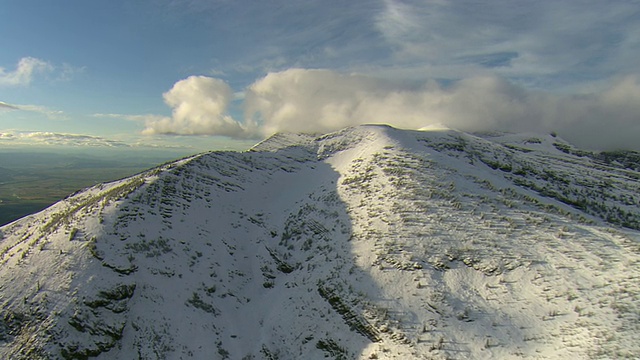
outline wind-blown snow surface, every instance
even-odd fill
[[[628,156],[584,153],[552,136],[493,134],[476,136],[453,131],[404,131],[382,126],[361,126],[322,136],[276,135],[244,153],[216,152],[195,156],[113,183],[96,186],[76,194],[39,213],[0,228],[2,263],[0,267],[0,357],[15,359],[138,359],[349,359],[640,358],[640,240],[640,173]]]

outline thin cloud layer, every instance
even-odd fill
[[[172,108],[172,117],[152,118],[146,120],[146,127],[142,134],[170,134],[193,135],[199,134],[218,135],[233,137],[242,137],[246,131],[239,123],[226,113],[227,107],[234,96],[230,87],[223,80],[202,76],[191,76],[191,77],[178,81],[170,90],[163,95],[165,103]]]
[[[15,136],[11,133],[4,133],[0,132],[0,141],[10,141],[15,140]]]
[[[510,2],[457,0],[422,1],[418,0],[383,0],[384,7],[375,18],[375,25],[390,48],[396,67],[382,71],[397,70],[394,75],[404,71],[405,75],[455,78],[459,79],[473,74],[478,75],[488,71],[537,88],[561,88],[611,76],[617,73],[636,73],[639,69],[636,50],[640,44],[640,24],[637,20],[637,3],[618,1],[609,2],[593,1],[580,1],[536,2],[516,0]]]
[[[14,105],[3,102],[0,101],[0,109],[9,110],[19,110],[17,109],[19,108]]]
[[[31,83],[35,74],[40,73],[49,72],[53,70],[53,66],[48,62],[32,57],[25,57],[20,59],[14,71],[8,71],[0,66],[0,85],[9,86],[14,86],[27,85]]]
[[[63,120],[67,118],[64,112],[60,110],[51,109],[49,108],[37,105],[27,105],[11,104],[4,102],[0,102],[0,110],[15,110],[31,112],[38,113],[43,115],[52,120]]]
[[[36,131],[37,132],[23,131],[9,131],[0,134],[0,141],[9,141],[14,145],[45,145],[68,146],[110,147],[130,147],[125,143],[120,141],[108,139],[103,137],[79,134],[74,134]]]

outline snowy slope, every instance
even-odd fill
[[[281,134],[261,142],[248,152],[211,152],[168,164],[133,177],[81,191],[43,211],[0,228],[0,358],[19,359],[355,359],[640,358],[640,177],[633,153],[597,154],[577,150],[558,138],[533,134],[467,134],[451,130],[405,131],[383,126],[360,126],[321,136]]]

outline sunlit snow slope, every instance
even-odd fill
[[[361,126],[322,136],[279,134],[244,152],[211,152],[168,164],[133,177],[81,191],[39,213],[0,228],[0,359],[472,359],[639,358],[640,354],[640,186],[637,152],[595,153],[577,150],[557,137],[528,134],[466,134],[451,130],[405,131],[383,126]]]

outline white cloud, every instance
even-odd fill
[[[0,101],[0,109],[9,110],[18,110],[18,108],[14,105],[3,102]]]
[[[236,96],[236,100],[243,101],[245,116],[244,122],[237,121],[227,114],[227,105],[235,97],[229,86],[221,80],[207,77],[192,77],[179,81],[164,96],[165,102],[173,109],[172,116],[142,115],[95,114],[104,117],[119,117],[145,123],[144,134],[218,135],[236,138],[265,137],[277,132],[301,132],[324,133],[350,126],[371,123],[383,123],[406,129],[418,129],[439,124],[465,131],[530,131],[542,133],[554,131],[583,148],[606,149],[622,147],[639,149],[640,127],[640,82],[637,76],[621,77],[599,90],[583,91],[582,95],[570,95],[530,90],[495,75],[471,77],[444,85],[432,80],[417,85],[356,74],[343,74],[328,70],[290,69],[282,72],[270,73],[245,89],[243,99]]]
[[[112,147],[129,147],[129,145],[123,142],[102,137],[82,134],[75,134],[35,131],[6,131],[0,134],[0,141],[12,141],[12,144],[19,145],[45,145],[68,146]]]
[[[51,109],[43,106],[35,105],[31,105],[11,104],[3,102],[0,102],[0,109],[9,110],[16,110],[32,112],[39,113],[45,115],[48,119],[57,120],[63,120],[67,118],[65,113],[60,110]]]
[[[13,86],[26,85],[30,84],[33,78],[34,74],[38,73],[49,72],[53,70],[53,66],[48,62],[32,57],[25,57],[20,59],[15,70],[7,72],[5,69],[0,67],[0,85]]]
[[[248,88],[245,98],[246,116],[250,124],[260,124],[260,131],[264,136],[279,131],[306,131],[321,132],[335,130],[342,127],[359,123],[369,116],[361,112],[370,110],[368,102],[387,93],[385,84],[373,78],[355,75],[344,75],[328,70],[315,70],[291,69],[282,72],[272,73],[257,81]],[[376,121],[370,118],[369,121]]]
[[[555,131],[581,147],[605,149],[618,147],[639,148],[640,128],[640,83],[637,76],[628,76],[615,81],[606,89],[600,92],[581,95],[562,95],[528,90],[495,76],[487,76],[464,79],[449,86],[443,86],[433,81],[425,82],[421,87],[411,87],[360,75],[345,75],[326,70],[313,70],[294,69],[276,73],[272,73],[257,81],[248,88],[245,103],[248,124],[266,136],[278,131],[323,132],[339,129],[346,126],[370,123],[386,123],[402,128],[416,129],[435,124],[442,124],[465,131],[484,131],[489,130],[546,132]]]
[[[100,118],[123,119],[125,120],[146,123],[157,122],[162,121],[166,119],[170,120],[170,118],[161,115],[147,114],[139,115],[129,114],[107,113],[95,113],[90,116]]]
[[[69,81],[78,74],[84,73],[86,71],[86,67],[77,67],[67,63],[63,63],[60,67],[57,68],[58,72],[56,80],[59,81]]]
[[[517,89],[512,85],[497,78],[489,77],[464,80],[449,88],[444,88],[432,80],[417,88],[359,75],[346,75],[327,70],[292,69],[282,72],[269,74],[249,87],[246,97],[247,118],[253,123],[260,124],[260,132],[265,135],[280,131],[309,132],[327,132],[347,126],[369,123],[385,123],[404,128],[415,129],[438,123],[467,130],[481,130],[485,128],[503,126],[509,123],[509,119],[521,118],[524,112],[521,105],[509,106]]]
[[[0,141],[10,141],[15,139],[15,136],[11,133],[3,132],[5,133],[0,132]]]
[[[464,78],[471,72],[477,75],[489,70],[518,82],[539,88],[558,88],[595,79],[607,78],[616,73],[634,73],[640,70],[635,49],[640,45],[640,24],[637,20],[636,4],[620,1],[609,2],[572,0],[556,2],[536,2],[516,0],[508,3],[495,1],[451,0],[426,1],[420,0],[384,0],[384,7],[375,18],[376,26],[391,49],[396,67],[423,70],[413,76]]]
[[[311,0],[299,2],[284,0],[276,0],[245,6],[240,2],[192,0],[172,2],[171,15],[184,20],[196,13],[206,16],[211,35],[227,29],[226,37],[210,37],[210,46],[230,50],[215,56],[217,72],[209,75],[228,79],[234,84],[251,82],[247,77],[294,68],[325,68],[362,73],[367,72],[379,77],[381,73],[413,79],[445,78],[454,80],[494,73],[520,84],[542,89],[563,89],[595,80],[608,78],[617,73],[636,73],[640,71],[640,64],[637,60],[640,43],[640,23],[637,19],[637,3],[633,1],[570,0],[556,1],[538,1],[514,0],[508,2],[492,0],[385,0],[367,1]]]
[[[192,76],[177,82],[168,92],[163,95],[165,103],[172,108],[172,117],[158,117],[146,119],[146,127],[143,131],[144,134],[180,134],[185,135],[198,134],[219,135],[233,137],[240,137],[247,132],[239,123],[226,113],[228,104],[233,98],[233,93],[230,87],[222,80],[203,76]]]
[[[43,106],[35,105],[15,105],[20,110],[39,113],[44,115],[48,118],[54,120],[64,120],[68,118],[63,111],[59,110],[51,109]]]

